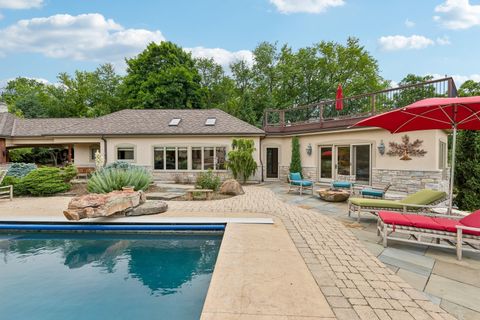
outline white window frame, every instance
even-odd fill
[[[137,154],[136,145],[130,144],[122,144],[120,145],[116,145],[115,148],[115,159],[118,161],[135,162],[136,162],[137,156]],[[132,149],[133,151],[133,159],[119,159],[118,156],[118,151],[122,149]]]
[[[154,170],[159,171],[165,171],[169,172],[176,171],[188,171],[189,169],[189,147],[185,146],[154,146],[153,149],[153,162],[154,160],[153,166]],[[175,150],[175,169],[167,169],[166,167],[167,163],[166,159],[166,153],[168,148],[174,148]],[[155,168],[155,153],[156,149],[163,149],[163,157],[164,161],[163,168],[159,169],[160,168]],[[179,169],[178,167],[179,163],[179,149],[183,149],[187,151],[187,168],[183,169]]]

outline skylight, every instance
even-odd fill
[[[180,124],[181,119],[179,118],[174,118],[170,121],[169,126],[178,126],[179,122]]]
[[[205,123],[206,126],[214,126],[216,123],[216,118],[207,118],[206,122]]]

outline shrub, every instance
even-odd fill
[[[116,190],[120,190],[124,187],[129,186],[133,186],[136,191],[141,190],[146,190],[152,181],[152,177],[149,171],[143,167],[132,166],[128,170],[111,167],[102,169],[94,172],[88,181],[87,186],[87,191],[95,193],[107,193]]]
[[[458,137],[456,154],[455,181],[456,189],[458,193],[455,199],[455,204],[462,210],[472,211],[480,208],[480,133],[476,131],[465,130],[458,133]]]
[[[9,166],[7,173],[7,176],[17,177],[18,178],[22,178],[26,176],[27,174],[36,169],[38,169],[36,165],[32,163],[14,163]]]
[[[257,164],[253,158],[253,153],[255,150],[254,145],[254,141],[251,139],[234,139],[232,145],[233,150],[228,153],[228,158],[227,167],[231,170],[233,175],[235,179],[242,178],[245,183],[248,178],[256,172],[257,168]]]
[[[62,174],[65,182],[69,182],[74,178],[77,176],[78,172],[75,166],[73,165],[68,165],[62,170]]]
[[[300,146],[298,137],[293,137],[292,140],[292,153],[290,167],[290,172],[297,172],[301,174],[302,172],[302,168],[300,154]]]
[[[212,170],[208,170],[207,172],[202,172],[198,174],[196,181],[196,187],[202,189],[211,189],[215,191],[216,191],[220,188],[221,182],[221,181],[220,177],[215,174],[214,174]]]
[[[106,165],[104,168],[105,169],[120,169],[127,170],[131,169],[135,166],[130,163],[126,161],[124,161],[118,160]]]
[[[65,177],[63,173],[59,168],[51,167],[42,167],[30,172],[28,175],[23,178],[14,186],[14,191],[17,187],[17,193],[28,194],[35,196],[51,195],[70,190],[70,184],[65,181]]]

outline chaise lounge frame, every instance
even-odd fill
[[[302,195],[304,190],[311,190],[311,194],[313,195],[314,193],[314,189],[313,191],[314,186],[314,182],[315,181],[306,179],[298,180],[290,180],[290,176],[288,174],[287,176],[287,180],[289,185],[289,189],[287,193],[291,193],[289,192],[293,190],[293,191],[298,190],[300,195]],[[307,182],[305,181],[311,182],[311,185],[309,186],[303,186],[301,182]],[[298,183],[298,185],[297,185],[293,183]]]
[[[378,217],[377,224],[377,235],[381,237],[383,246],[387,247],[388,240],[392,240],[425,245],[436,247],[451,249],[456,249],[457,260],[462,260],[462,251],[466,251],[480,253],[480,236],[475,235],[465,234],[462,230],[467,230],[480,232],[480,228],[469,227],[460,225],[456,226],[457,231],[455,232],[428,229],[415,227],[390,224],[385,223],[380,217]],[[439,217],[458,220],[464,217],[460,216],[432,214],[427,214],[424,216]]]
[[[428,213],[430,209],[437,208],[439,204],[445,202],[447,196],[443,197],[443,198],[431,203],[428,205],[404,204],[400,203],[398,204],[402,206],[401,208],[381,207],[377,206],[363,206],[357,205],[352,203],[349,198],[348,205],[348,216],[350,217],[352,213],[357,215],[357,222],[360,222],[361,213],[369,213],[378,216],[378,211],[391,211],[407,213]]]

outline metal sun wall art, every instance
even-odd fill
[[[404,135],[402,138],[402,143],[389,142],[389,147],[390,149],[387,153],[388,156],[401,156],[400,160],[408,161],[406,160],[412,160],[411,156],[412,157],[422,157],[428,152],[420,148],[424,140],[417,139],[410,144],[410,139],[408,135]]]

